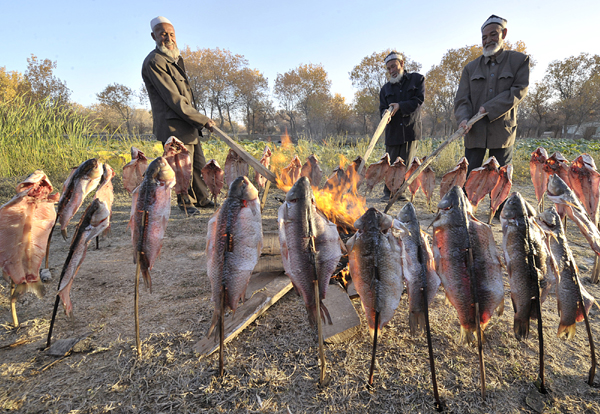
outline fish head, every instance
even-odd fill
[[[393,224],[393,218],[390,216],[381,212],[377,208],[371,207],[358,219],[355,221],[354,226],[357,230],[362,232],[375,230],[379,231],[384,232],[391,228]]]
[[[256,188],[249,180],[246,176],[240,176],[235,179],[229,188],[228,197],[232,197],[241,200],[247,200],[245,201],[255,200],[258,196],[258,191]]]
[[[446,225],[453,226],[459,226],[466,218],[467,214],[472,212],[472,208],[471,204],[466,197],[461,187],[457,186],[453,186],[444,196],[438,204],[438,213],[432,223],[435,226],[442,226]]]
[[[538,215],[538,222],[544,231],[553,233],[558,234],[562,231],[562,221],[559,215],[554,206],[548,208]]]
[[[513,192],[510,196],[506,201],[501,213],[501,219],[510,220],[523,219],[527,211],[527,207],[523,198],[519,192]]]
[[[531,156],[531,160],[541,164],[545,163],[548,158],[548,154],[544,147],[539,147],[534,151],[532,152]]]
[[[549,196],[553,196],[560,197],[568,193],[569,188],[565,181],[556,174],[552,174],[549,178],[547,187],[547,191]]]
[[[41,199],[45,199],[53,191],[53,187],[45,173],[41,170],[36,170],[17,185],[16,190],[17,193],[20,193],[24,191],[28,191],[28,196]]]
[[[405,223],[417,221],[417,216],[416,211],[413,204],[410,202],[405,204],[398,214],[397,219],[401,222]]]
[[[500,166],[497,160],[496,160],[495,156],[491,156],[484,162],[482,166],[487,168],[489,170],[498,170]]]
[[[111,212],[107,204],[99,199],[95,199],[93,203],[97,203],[96,211],[93,214],[90,223],[94,228],[99,225],[110,217]]]
[[[78,167],[73,176],[87,176],[91,180],[97,179],[102,176],[104,171],[102,162],[95,158],[93,158],[85,161]]]
[[[163,156],[165,157],[170,155],[174,155],[182,153],[188,153],[184,143],[180,140],[174,136],[170,136],[165,143]]]
[[[413,233],[417,234],[420,230],[420,225],[417,217],[416,210],[411,202],[405,204],[398,214],[396,220],[394,220],[394,227],[402,232],[403,238],[405,233]]]
[[[314,205],[314,197],[310,182],[307,177],[301,176],[294,184],[291,188],[286,195],[286,202],[296,202],[300,200],[305,200],[309,201]]]
[[[173,170],[164,157],[158,157],[152,161],[144,174],[145,180],[147,177],[161,182],[171,182],[175,180],[175,174]]]

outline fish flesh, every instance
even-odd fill
[[[103,164],[94,158],[85,161],[71,173],[63,185],[63,192],[58,203],[57,213],[62,235],[65,240],[67,239],[67,233],[66,229],[71,219],[77,212],[86,196],[98,186],[103,174]]]
[[[297,155],[294,155],[293,159],[290,162],[287,167],[283,168],[281,175],[281,179],[285,185],[291,186],[300,178],[301,174],[302,165]]]
[[[226,158],[224,169],[225,182],[227,183],[228,189],[237,177],[244,176],[248,176],[249,171],[249,167],[247,163],[234,151],[230,149]]]
[[[526,339],[529,334],[529,320],[539,318],[534,299],[539,298],[541,305],[556,283],[556,276],[552,257],[545,242],[545,234],[535,220],[535,210],[518,192],[514,192],[507,200],[501,213],[501,221],[503,236],[503,249],[506,262],[511,290],[511,299],[514,311],[514,335],[519,340]]]
[[[111,211],[114,200],[114,192],[112,180],[115,176],[115,172],[109,164],[105,163],[103,165],[103,173],[99,184],[94,197],[99,199],[105,203],[109,211]]]
[[[297,292],[302,296],[305,304],[310,322],[315,325],[319,316],[317,314],[314,281],[318,280],[319,287],[320,317],[331,324],[329,313],[322,301],[326,296],[329,281],[342,255],[342,244],[335,224],[329,221],[321,212],[316,209],[314,195],[308,178],[300,177],[286,195],[285,201],[278,210],[278,226],[283,266]]]
[[[353,162],[349,164],[345,171],[341,181],[340,186],[339,192],[340,196],[348,192],[353,194],[357,194],[358,188],[362,183],[364,176],[358,174],[357,171],[363,159],[359,155]]]
[[[507,164],[499,169],[499,176],[496,184],[492,190],[490,194],[490,218],[494,215],[500,206],[507,198],[510,193],[512,186],[512,182],[513,168],[512,164]]]
[[[360,296],[363,309],[365,314],[372,338],[376,328],[381,329],[391,320],[400,301],[403,290],[401,258],[401,250],[398,242],[392,233],[393,218],[371,207],[353,224],[357,231],[347,242],[350,273],[355,287]],[[379,320],[376,326],[376,315],[379,311]]]
[[[163,156],[169,164],[175,173],[176,181],[173,189],[177,195],[187,195],[190,186],[192,173],[192,162],[188,151],[184,143],[174,136],[170,136],[165,143]]]
[[[435,186],[435,172],[429,164],[421,173],[419,178],[420,182],[420,187],[424,194],[425,194],[429,210],[431,210],[431,198],[433,194]],[[421,163],[423,163],[426,157],[421,158]]]
[[[385,175],[387,171],[390,167],[390,158],[388,153],[385,153],[378,162],[370,164],[365,173],[366,187],[367,194],[370,194],[372,191],[374,186],[384,180]]]
[[[495,157],[493,156],[487,159],[481,167],[473,169],[468,177],[464,187],[469,200],[473,206],[474,210],[477,210],[477,207],[481,200],[492,191],[498,180],[499,174],[499,165]]]
[[[341,184],[344,179],[345,172],[343,168],[338,166],[334,169],[332,173],[328,178],[324,186],[324,190],[331,193],[338,194]]]
[[[544,167],[548,158],[548,154],[544,147],[539,147],[534,151],[532,152],[530,162],[530,173],[535,192],[536,198],[538,202],[538,207],[541,203],[544,195],[547,189],[548,177],[547,173],[544,171]]]
[[[412,160],[410,165],[405,175],[405,181],[414,173],[421,164],[421,160],[415,156]],[[411,194],[411,203],[414,199],[414,197],[421,185],[421,177],[420,175],[409,184],[409,190]]]
[[[201,171],[203,179],[212,195],[216,205],[217,196],[219,195],[224,184],[224,171],[220,167],[218,163],[215,159],[211,159],[202,169]]]
[[[207,336],[215,332],[215,338],[218,337],[219,328],[216,329],[222,310],[230,309],[235,312],[240,300],[244,300],[247,287],[253,270],[261,253],[263,239],[260,206],[257,189],[244,175],[235,179],[229,189],[227,197],[220,208],[216,211],[209,221],[206,241],[207,273],[211,284],[212,298],[214,305],[214,311],[212,321]]]
[[[575,159],[571,164],[569,168],[569,182],[570,186],[585,208],[592,221],[598,224],[598,208],[600,196],[600,173],[596,170],[593,158],[587,154],[582,154]]]
[[[261,159],[259,161],[261,165],[262,165],[267,169],[269,169],[270,163],[270,159],[272,155],[272,152],[268,145],[265,146]],[[255,174],[255,182],[258,189],[266,188],[265,187],[267,180],[268,179],[256,171]]]
[[[0,265],[7,283],[11,281],[17,286],[11,298],[15,299],[25,292],[32,292],[39,297],[43,296],[45,290],[40,279],[40,269],[45,253],[48,238],[53,228],[56,218],[54,206],[58,199],[58,194],[51,194],[54,188],[42,170],[36,170],[16,187],[17,194],[5,204],[0,207]]]
[[[547,192],[549,199],[560,207],[574,221],[596,254],[600,255],[600,232],[587,213],[585,209],[573,191],[562,178],[555,174],[549,177]],[[560,217],[560,211],[557,207],[557,211]]]
[[[388,169],[384,176],[385,184],[390,191],[390,194],[393,196],[403,184],[405,180],[406,170],[406,166],[403,159],[401,157],[397,157],[394,163]]]
[[[402,251],[401,256],[401,264],[403,277],[406,285],[409,299],[409,324],[411,335],[415,336],[418,330],[425,331],[425,307],[430,306],[441,283],[441,278],[436,274],[434,259],[428,235],[421,230],[413,203],[407,203],[400,211],[394,222],[394,229],[399,230],[399,236]],[[427,302],[425,302],[423,292],[425,288]]]
[[[548,158],[544,167],[543,168],[548,178],[553,174],[557,174],[569,187],[570,185],[569,168],[568,163],[565,157],[559,152],[555,152]],[[562,220],[568,213],[568,206],[561,204],[556,204],[556,209]]]
[[[301,176],[307,177],[313,187],[319,187],[323,174],[323,172],[318,162],[318,160],[314,154],[311,154],[301,168]]]
[[[140,268],[146,287],[151,291],[151,284],[150,271],[161,250],[164,233],[166,229],[171,209],[171,191],[175,184],[175,173],[166,160],[162,157],[158,157],[150,163],[144,177],[144,181],[134,190],[129,225],[131,229],[132,242],[134,249],[134,263],[137,264],[138,252],[140,259]],[[147,219],[143,221],[144,211]]]
[[[85,257],[89,243],[93,238],[98,236],[109,227],[111,211],[107,203],[100,198],[95,198],[83,214],[73,236],[69,252],[62,271],[60,284],[58,294],[62,301],[65,313],[68,317],[72,317],[72,303],[70,297],[70,291],[75,277]]]
[[[131,147],[131,161],[123,167],[123,187],[131,194],[136,187],[140,185],[143,180],[143,175],[147,168],[148,164],[148,160],[144,153],[135,147]]]
[[[472,214],[472,207],[459,186],[453,186],[438,204],[438,213],[433,222],[433,249],[437,273],[441,279],[448,299],[457,311],[461,327],[461,342],[471,342],[474,338],[473,332],[477,329],[475,306],[475,297],[479,305],[480,321],[482,332],[489,322],[494,311],[501,315],[504,308],[504,293],[502,263],[490,227],[476,219]],[[469,268],[469,249],[472,253],[473,266]],[[470,269],[478,271],[476,276],[471,274]]]
[[[458,186],[462,188],[466,181],[468,166],[469,164],[465,157],[462,157],[456,166],[451,170],[445,174],[442,178],[440,185],[440,199],[454,186]]]
[[[558,282],[556,289],[557,306],[560,319],[557,336],[572,339],[576,332],[576,323],[584,320],[583,310],[588,314],[595,301],[594,297],[588,293],[578,277],[579,272],[574,257],[570,248],[559,216],[554,207],[547,209],[538,216],[538,222],[548,235],[546,242],[555,259],[558,266]],[[582,307],[580,300],[581,296],[585,305]]]

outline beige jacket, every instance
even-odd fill
[[[485,118],[475,123],[465,138],[465,148],[487,148],[496,149],[509,147],[514,144],[516,136],[517,120],[517,107],[527,94],[529,82],[529,57],[522,53],[509,50],[505,50],[496,57],[495,63],[491,58],[481,56],[467,64],[463,70],[454,104],[455,120],[459,123],[466,119],[470,119],[483,106],[488,114]]]
[[[153,121],[153,132],[157,139],[164,143],[171,136],[175,136],[186,144],[193,144],[198,143],[199,131],[211,119],[196,110],[192,91],[187,78],[181,56],[177,63],[171,58],[155,49],[144,60],[142,70],[142,77],[147,89],[152,109]]]

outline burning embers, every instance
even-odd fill
[[[362,160],[360,156],[358,157],[344,169],[346,159],[342,156],[339,165],[326,180],[324,187],[320,188],[320,168],[315,156],[311,155],[303,165],[296,155],[285,168],[278,168],[281,172],[277,178],[278,187],[287,192],[300,176],[306,176],[311,182],[317,208],[332,222],[337,226],[339,231],[345,233],[354,233],[353,223],[363,215],[366,210],[366,199],[358,194],[358,189],[364,177],[358,174],[357,170]],[[281,158],[272,160],[274,165],[281,164],[282,153]]]

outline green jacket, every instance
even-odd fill
[[[171,58],[154,48],[144,60],[142,68],[142,77],[147,89],[152,109],[153,121],[153,132],[157,139],[164,143],[171,136],[175,136],[185,144],[194,144],[198,142],[199,132],[210,119],[206,116],[199,113],[195,107],[194,97],[186,75],[182,57],[176,62]]]
[[[486,117],[474,124],[469,132],[465,137],[465,148],[489,148],[493,149],[506,148],[514,144],[516,136],[518,104],[523,100],[527,93],[529,82],[529,56],[516,51],[505,50],[497,56],[495,63],[489,58],[481,56],[467,64],[463,70],[454,104],[455,120],[459,123],[466,119],[470,119],[483,106],[488,113]]]

